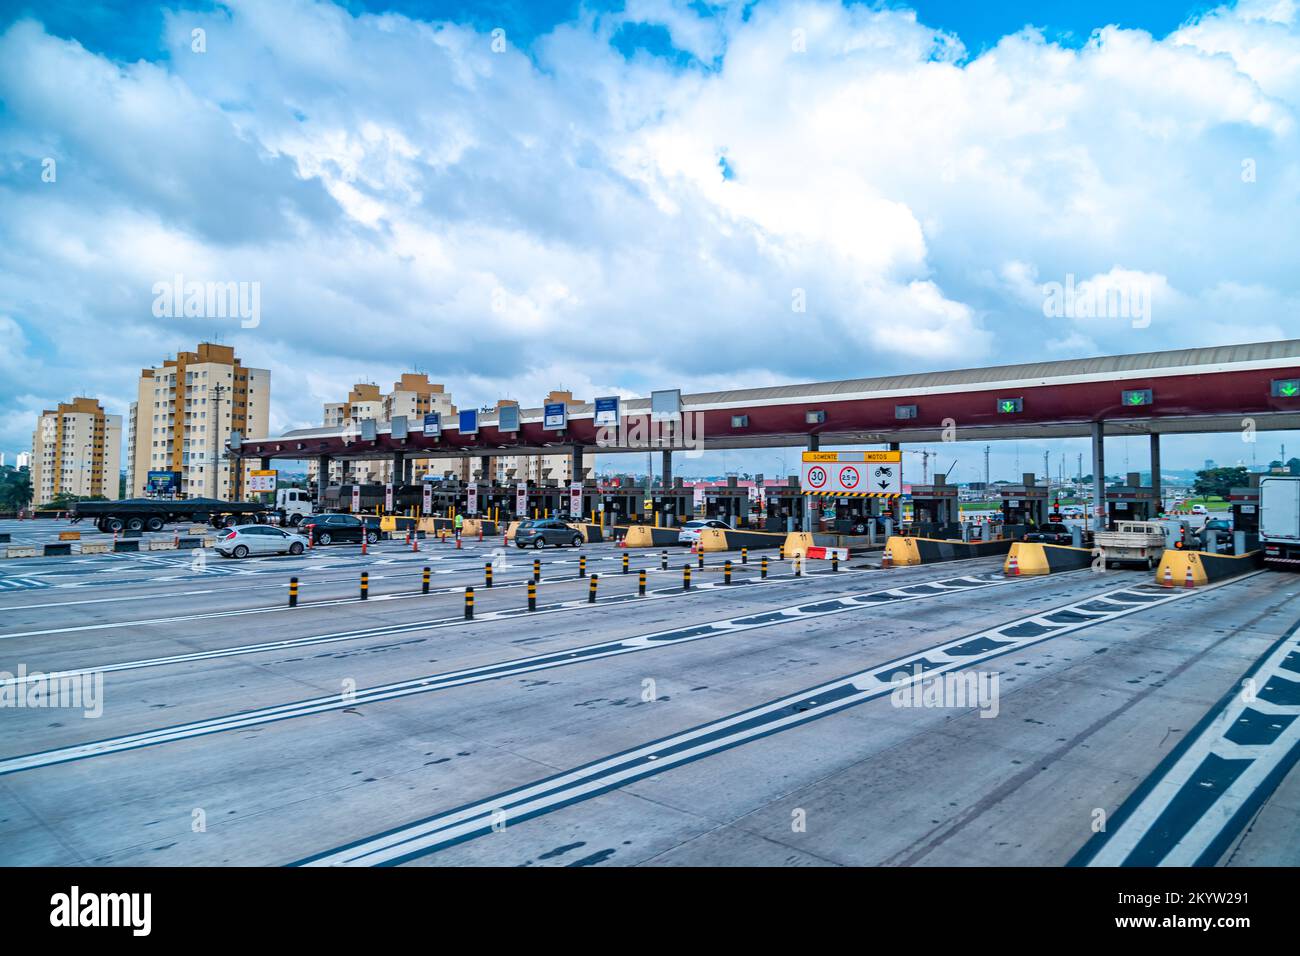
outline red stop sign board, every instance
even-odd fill
[[[850,491],[856,488],[860,480],[860,476],[858,471],[855,467],[849,466],[842,468],[839,474],[839,482],[844,490]]]

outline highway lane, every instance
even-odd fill
[[[342,709],[323,715],[62,765],[37,768],[0,779],[0,788],[33,802],[22,816],[30,824],[68,822],[98,848],[82,847],[88,858],[134,852],[125,848],[160,820],[160,804],[238,807],[239,827],[221,827],[222,839],[183,845],[208,861],[288,862],[271,851],[305,840],[296,816],[303,811],[336,834],[354,833],[356,819],[406,821],[429,787],[465,795],[536,776],[540,766],[560,767],[560,754],[592,757],[637,737],[646,739],[672,724],[692,725],[706,712],[728,711],[821,675],[828,678],[862,662],[864,653],[884,662],[908,647],[928,647],[945,635],[969,634],[971,621],[1013,618],[1024,609],[1107,588],[1135,576],[1082,576],[1022,581],[993,589],[1008,599],[991,603],[988,592],[945,595],[894,610],[888,607],[782,622],[753,632],[682,644],[657,654],[635,654],[429,694]],[[104,726],[142,731],[161,723],[151,704],[183,695],[192,705],[168,705],[165,713],[200,711],[199,717],[230,712],[229,702],[246,699],[244,686],[233,699],[229,673],[142,675],[127,685],[132,702],[122,702],[105,715]],[[368,667],[369,673],[410,679],[417,648],[398,648],[380,655],[292,662],[292,679],[338,691],[338,676]],[[498,651],[520,637],[503,621],[487,639],[451,640],[444,658],[467,668],[504,659]],[[609,628],[610,614],[595,614],[579,628],[536,635],[530,647],[544,654]],[[753,604],[757,591],[729,596],[739,612],[769,611],[769,603]],[[638,700],[647,676],[658,680],[663,692],[653,705]],[[663,605],[669,624],[696,624],[697,616]],[[165,861],[182,843],[156,853],[139,843],[142,862]],[[68,728],[49,728],[44,736],[77,742]],[[281,835],[264,846],[268,826]],[[168,828],[180,823],[165,813]]]

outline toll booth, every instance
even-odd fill
[[[683,478],[676,478],[671,488],[654,490],[651,494],[652,513],[646,516],[646,521],[652,523],[657,515],[659,525],[663,527],[675,527],[691,519],[693,512],[693,497],[691,491],[684,486]]]
[[[1161,503],[1157,501],[1153,487],[1140,485],[1140,473],[1132,472],[1127,474],[1125,483],[1108,486],[1105,491],[1106,527],[1113,531],[1119,521],[1151,521],[1158,517]]]
[[[479,482],[479,489],[478,510],[485,517],[501,520],[509,519],[515,510],[516,498],[513,487],[495,483],[485,483]]]
[[[645,523],[646,514],[644,506],[645,489],[637,486],[620,485],[599,487],[595,505],[601,524],[606,526]]]
[[[457,479],[445,479],[434,484],[431,494],[431,511],[433,516],[448,517],[455,513],[465,513],[467,501],[466,485]]]
[[[540,483],[532,481],[528,482],[527,497],[527,514],[517,517],[530,519],[569,513],[568,489],[561,488],[555,479],[543,479]]]
[[[766,489],[765,495],[766,501],[764,529],[770,532],[780,533],[801,530],[804,513],[804,500],[798,476],[788,476],[787,485]]]
[[[1248,476],[1248,486],[1231,488],[1228,495],[1233,521],[1232,526],[1234,531],[1244,532],[1249,536],[1254,535],[1257,541],[1259,529],[1259,483],[1260,475],[1254,474]]]
[[[704,517],[726,522],[736,528],[747,527],[751,506],[748,489],[740,486],[736,477],[729,477],[725,486],[705,488]]]
[[[1030,529],[1047,522],[1049,511],[1048,488],[1036,484],[1035,474],[1023,473],[1021,484],[1003,486],[1000,491],[1003,527],[1002,532],[1005,538],[1019,539]]]
[[[957,539],[962,537],[959,516],[959,488],[947,484],[946,475],[937,474],[932,485],[912,485],[912,503],[913,515],[911,532],[918,537]]]

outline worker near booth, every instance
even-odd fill
[[[454,532],[457,542],[461,539],[464,518],[462,513],[458,512],[457,513],[454,518]]]

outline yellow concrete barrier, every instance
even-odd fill
[[[907,566],[918,565],[922,563],[916,539],[910,537],[892,536],[886,540],[885,550],[890,552],[892,566]]]
[[[628,547],[644,547],[648,548],[654,546],[652,527],[641,525],[635,525],[628,528],[624,541]]]
[[[807,549],[814,546],[813,535],[807,532],[789,532],[786,537],[783,548],[785,557],[789,558],[795,556],[806,557]]]
[[[1051,573],[1044,547],[1041,543],[1016,542],[1012,544],[1004,563],[1003,570],[1005,574],[1028,576],[1045,575]]]
[[[481,519],[475,518],[466,518],[463,523],[462,530],[462,537],[477,537],[482,527],[482,523]]]
[[[58,541],[77,541],[81,540],[81,533],[78,531],[66,531],[58,533]]]
[[[725,530],[714,528],[706,528],[700,530],[698,549],[704,552],[713,552],[729,550]]]
[[[1210,582],[1199,553],[1186,550],[1167,548],[1164,552],[1160,563],[1155,572],[1155,583],[1164,584],[1167,568],[1170,573],[1170,584],[1177,588],[1186,587],[1189,568],[1191,572],[1192,586],[1202,586]]]
[[[519,520],[509,521],[505,535],[506,540],[511,541],[515,540],[516,532],[520,524]]]

